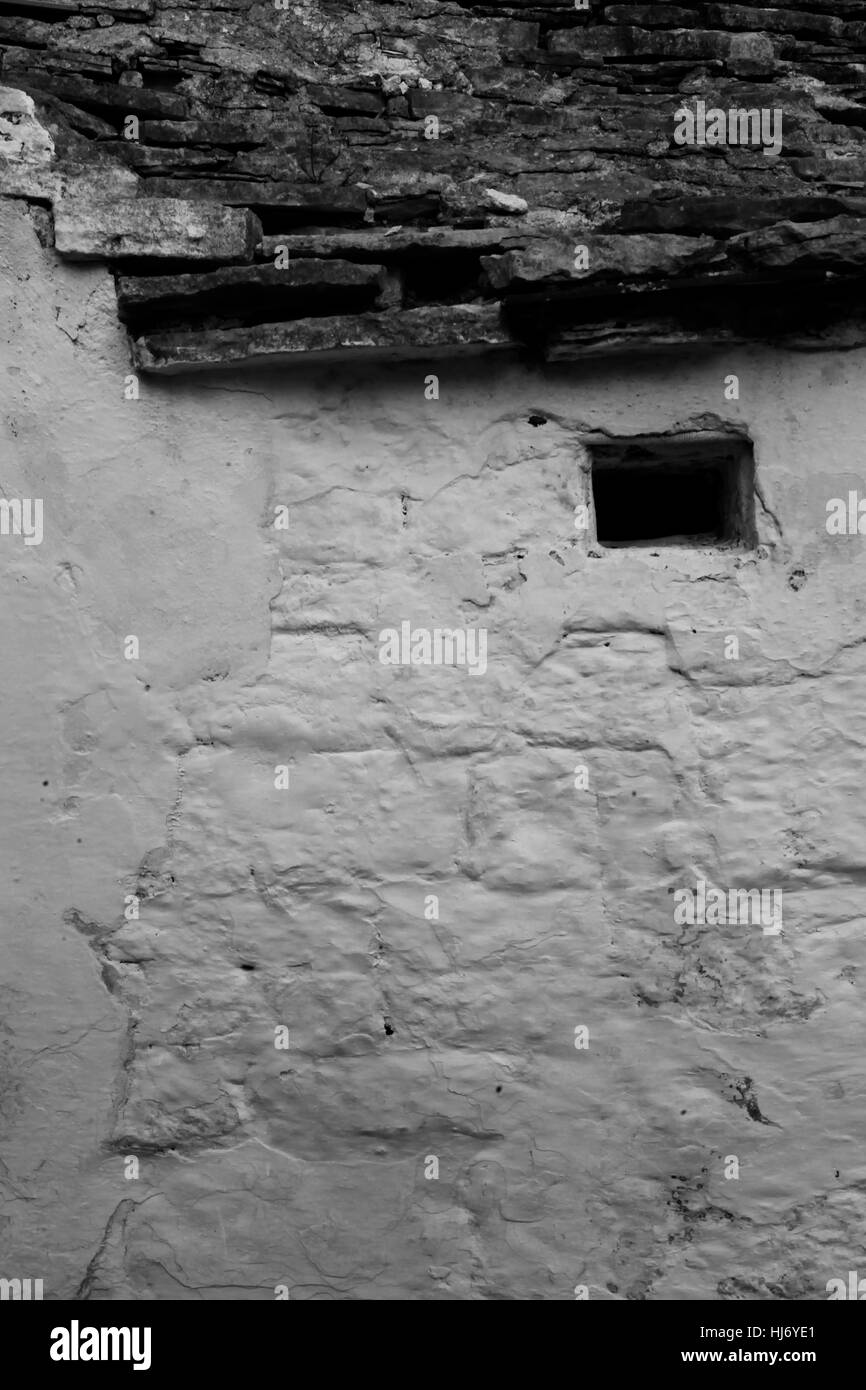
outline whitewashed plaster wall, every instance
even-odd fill
[[[240,372],[142,381],[139,401],[123,398],[130,360],[108,272],[60,265],[20,203],[0,202],[2,493],[45,500],[43,544],[0,536],[3,743],[0,1070],[0,1274],[45,1278],[46,1298],[272,1298],[280,1285],[295,1299],[572,1299],[577,1284],[593,1299],[825,1298],[826,1281],[862,1263],[866,1192],[864,1082],[866,635],[863,539],[826,534],[826,500],[865,486],[866,352],[801,354],[758,349],[540,369],[502,362]],[[584,437],[736,426],[752,435],[757,463],[759,548],[753,552],[601,550],[572,523],[586,483]],[[784,932],[674,925],[671,893],[697,881],[784,890]],[[407,619],[418,625],[487,628],[488,671],[382,666],[378,631]],[[427,371],[439,373],[440,400],[424,400]],[[125,896],[140,896],[140,920],[124,920]],[[723,398],[728,373],[740,376],[740,401]],[[289,791],[274,789],[275,766],[290,766]],[[275,506],[289,506],[289,530],[274,531]],[[139,637],[140,660],[123,659],[126,636]],[[740,660],[723,657],[728,634],[739,635]],[[439,921],[424,919],[428,895],[439,897]],[[289,1050],[274,1048],[277,1026],[290,1028]],[[575,765],[588,767],[589,788],[574,788]]]

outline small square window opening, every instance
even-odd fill
[[[616,440],[587,441],[591,457],[592,491],[598,544],[606,548],[647,546],[736,547],[753,548],[756,544],[754,512],[754,460],[751,442],[741,436],[692,435],[654,436]]]

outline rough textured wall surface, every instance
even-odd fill
[[[408,350],[522,347],[547,361],[645,345],[778,339],[848,346],[866,341],[864,250],[866,0],[806,0],[791,8],[750,4],[575,4],[570,0],[515,0],[510,4],[241,0],[181,6],[170,0],[32,0],[0,5],[0,187],[54,211],[58,253],[70,258],[107,260],[121,275],[118,306],[144,371],[313,354],[405,356]],[[677,112],[708,108],[778,115],[778,139],[679,142]]]
[[[0,1240],[7,1272],[45,1277],[46,1297],[95,1299],[296,1299],[572,1299],[579,1284],[595,1299],[817,1299],[864,1256],[863,752],[864,603],[859,539],[827,535],[825,500],[863,486],[864,352],[787,353],[763,347],[607,365],[440,364],[440,399],[425,400],[423,365],[147,378],[137,401],[123,397],[129,350],[106,267],[65,265],[39,240],[40,214],[0,201],[3,492],[46,499],[43,544],[3,536],[0,684],[4,714]],[[733,429],[754,438],[758,489],[755,549],[602,549],[573,522],[587,495],[587,437]],[[785,931],[676,926],[671,893],[697,881],[784,890]],[[485,626],[488,669],[383,666],[378,633],[407,619],[420,626]],[[740,374],[740,401],[724,399],[729,372]],[[289,790],[275,788],[275,767],[289,767]]]

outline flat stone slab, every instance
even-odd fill
[[[134,341],[135,364],[144,372],[173,373],[256,363],[268,364],[340,361],[353,358],[394,360],[431,359],[500,350],[516,347],[502,320],[499,305],[432,306],[413,310],[315,318],[229,330],[145,335]]]
[[[480,258],[490,288],[500,293],[592,287],[598,281],[675,283],[678,278],[697,275],[708,283],[714,278],[760,272],[765,280],[774,272],[812,272],[822,268],[860,274],[866,266],[866,217],[841,216],[818,222],[798,223],[787,220],[722,240],[707,236],[683,236],[672,234],[600,235],[585,237],[586,256],[576,260],[577,242],[551,241]]]
[[[723,245],[710,237],[659,234],[639,236],[597,235],[565,242],[553,241],[494,256],[482,257],[482,264],[492,288],[500,293],[523,289],[587,284],[599,279],[640,280],[650,278],[671,278],[699,267],[705,271],[724,259]],[[576,254],[581,244],[587,249],[585,259]]]
[[[787,221],[738,235],[728,243],[729,255],[747,265],[770,269],[786,269],[805,266],[861,271],[866,267],[866,217],[839,216],[821,222],[801,223]]]
[[[140,197],[103,201],[70,197],[61,200],[55,210],[55,232],[57,252],[68,259],[81,261],[130,258],[204,260],[214,262],[250,261],[261,235],[259,220],[249,210],[181,200]]]
[[[178,196],[194,202],[212,200],[231,206],[246,206],[264,209],[277,214],[283,211],[327,218],[333,216],[362,216],[367,209],[368,199],[363,189],[334,185],[301,184],[283,180],[252,180],[213,177],[187,180],[154,176],[148,181],[151,193],[167,197]]]
[[[275,258],[279,247],[285,247],[290,256],[324,258],[345,255],[356,257],[422,256],[459,251],[493,251],[505,248],[515,241],[513,226],[468,229],[442,228],[405,228],[338,231],[326,230],[263,236],[259,253],[266,259]]]
[[[26,9],[31,10],[39,10],[88,15],[108,15],[122,19],[143,18],[151,18],[155,11],[155,0],[27,0]]]
[[[368,290],[374,294],[382,289],[387,272],[383,266],[373,263],[356,264],[342,260],[297,259],[281,270],[272,265],[231,266],[204,273],[152,276],[119,276],[117,283],[118,305],[123,319],[163,313],[205,313],[210,308],[228,313],[226,306],[243,299],[261,301],[269,296],[282,300],[293,296],[306,300],[319,294],[324,298],[333,298],[335,292],[350,293]]]

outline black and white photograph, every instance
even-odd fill
[[[177,1339],[199,1327],[221,1372],[220,1338],[257,1326],[266,1358],[321,1320],[210,1304],[569,1302],[568,1336],[637,1374],[717,1362],[830,1370],[831,1340],[853,1334],[850,1314],[814,1307],[866,1295],[866,0],[645,3],[554,0],[0,0],[0,1328],[21,1330],[22,1365],[51,1377],[206,1369]]]

